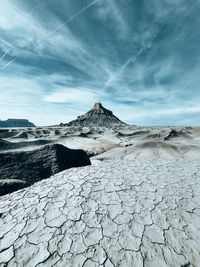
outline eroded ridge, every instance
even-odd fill
[[[0,266],[17,267],[53,266],[60,267],[73,266],[96,267],[129,266],[133,267],[178,266],[200,266],[200,176],[199,178],[200,161],[171,160],[147,160],[145,161],[110,161],[104,162],[98,166],[92,166],[67,170],[28,188],[0,198]]]

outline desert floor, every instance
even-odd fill
[[[71,148],[83,148],[91,156],[92,166],[68,169],[49,178],[41,181],[25,189],[0,197],[0,266],[6,266],[10,267],[19,266],[33,267],[37,266],[76,267],[102,266],[159,267],[178,267],[200,266],[200,172],[200,129],[188,127],[127,127],[122,128],[106,129],[94,128],[90,129],[86,128],[47,127],[38,129],[13,129],[6,132],[0,132],[1,144],[1,157],[5,151],[30,150],[49,142],[59,143]]]

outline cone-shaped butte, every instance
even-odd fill
[[[95,102],[93,109],[92,109],[83,115],[82,116],[78,116],[77,119],[72,121],[67,124],[67,126],[72,126],[89,127],[98,126],[105,127],[109,127],[117,125],[124,125],[125,123],[120,120],[114,115],[113,116],[113,112],[103,107],[103,106],[101,103],[97,102],[96,104]]]

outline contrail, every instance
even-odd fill
[[[132,62],[132,63],[136,63],[134,62],[136,61],[138,56],[143,52],[144,48],[141,48],[137,54],[129,58],[121,67],[119,73],[123,72],[126,67]]]
[[[54,33],[65,25],[71,21],[86,10],[90,7],[92,6],[100,0],[96,0],[94,1],[88,5],[83,8],[73,15],[63,23],[58,26],[52,31],[45,36],[46,37],[42,39],[37,43],[39,44],[48,37]],[[3,70],[9,65],[17,59],[15,58],[9,62],[3,67],[0,69]],[[9,50],[8,51],[7,50],[1,58],[0,59],[0,63],[1,61],[4,57],[5,57]],[[17,7],[16,9],[18,10]],[[20,12],[21,14],[21,11]]]
[[[9,65],[17,59],[15,58],[9,62],[0,69],[3,70]]]
[[[65,25],[72,21],[75,18],[86,10],[93,5],[99,1],[100,0],[96,0],[94,1],[88,5],[83,8],[73,15],[68,19],[58,26],[52,31],[48,33],[45,37],[46,38],[44,38],[37,43],[39,44],[48,37],[54,33]]]
[[[126,68],[131,62],[134,63],[135,63],[138,57],[144,50],[144,48],[141,48],[137,54],[133,56],[132,56],[122,65],[121,66],[115,75],[114,75],[105,83],[105,87],[108,87],[112,82],[117,80],[117,79],[123,72]]]
[[[0,62],[1,62],[5,56],[6,56],[9,51],[8,49],[2,56],[1,55]]]

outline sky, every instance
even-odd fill
[[[38,125],[51,125],[68,122],[91,109],[95,102],[100,102],[108,109],[112,110],[114,114],[127,123],[146,126],[164,126],[169,125],[200,126],[200,0],[191,0],[80,0],[1,0],[0,17],[0,119],[15,118],[26,118]]]

